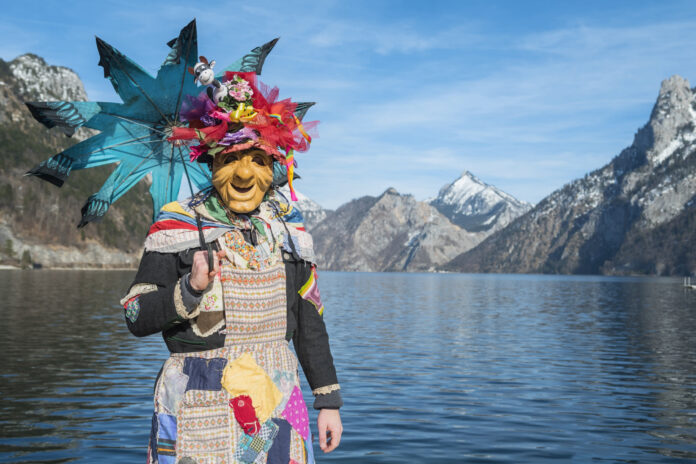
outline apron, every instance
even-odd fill
[[[286,280],[282,259],[264,270],[239,269],[227,260],[223,260],[220,277],[223,295],[226,339],[223,348],[193,353],[171,353],[155,386],[155,406],[148,458],[148,463],[179,464],[215,464],[280,462],[284,464],[313,462],[306,405],[299,390],[298,361],[285,339],[287,319]],[[248,408],[251,399],[254,409]]]

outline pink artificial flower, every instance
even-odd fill
[[[221,110],[216,109],[210,112],[209,111],[209,116],[218,119],[222,121],[230,121],[230,117],[229,114]]]
[[[198,157],[206,153],[207,153],[208,147],[205,145],[196,145],[198,146],[194,146],[190,147],[190,151],[189,153],[190,157],[190,161],[192,162],[196,161]]]
[[[228,84],[229,89],[228,94],[237,101],[243,102],[249,99],[253,96],[253,91],[247,81],[236,76],[232,82],[232,84]]]

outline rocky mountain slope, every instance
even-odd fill
[[[60,189],[34,177],[24,177],[24,173],[41,161],[87,136],[87,131],[79,131],[71,138],[67,138],[56,129],[48,130],[33,119],[23,102],[66,99],[86,100],[86,93],[78,76],[71,69],[49,65],[38,56],[27,54],[19,57],[8,63],[0,60],[0,264],[34,263],[47,266],[84,267],[117,267],[132,266],[135,262],[151,217],[151,203],[145,185],[138,185],[116,203],[103,222],[77,230],[81,208],[88,196],[97,191],[113,167],[109,166],[70,173],[69,181]]]
[[[326,218],[331,211],[325,209],[305,195],[296,190],[298,202],[293,202],[293,206],[300,210],[305,220],[304,223],[306,229],[310,231],[318,224]],[[289,187],[286,185],[279,190],[289,202],[291,197]]]
[[[505,227],[514,219],[528,211],[532,207],[529,203],[520,201],[495,187],[485,183],[466,170],[460,177],[453,182],[442,187],[438,195],[430,204],[454,223],[470,232],[483,232],[492,233]]]
[[[684,274],[696,271],[696,256],[692,250],[696,209],[696,97],[687,80],[677,75],[663,81],[648,123],[636,133],[633,143],[605,166],[573,182],[554,192],[506,228],[492,235],[476,248],[459,256],[446,265],[444,269],[469,272],[514,272],[636,274]]]
[[[474,246],[484,238],[484,232],[470,233],[451,222],[428,203],[416,201],[411,195],[403,195],[391,188],[378,197],[366,196],[350,202],[329,213],[326,219],[312,229],[316,253],[321,268],[333,270],[366,271],[427,271],[445,263],[462,251]]]
[[[143,181],[112,206],[102,222],[77,230],[81,208],[87,198],[99,188],[114,166],[72,172],[64,187],[59,188],[33,177],[24,177],[24,173],[41,161],[90,135],[86,129],[79,129],[72,138],[66,138],[58,129],[48,130],[32,118],[23,102],[57,100],[85,100],[87,96],[79,78],[71,69],[49,65],[40,57],[28,53],[9,62],[0,61],[0,264],[32,264],[50,267],[129,267],[137,263],[140,248],[151,217],[151,200]],[[296,205],[304,214],[306,226],[314,235],[322,268],[342,270],[388,270],[423,271],[432,270],[473,247],[529,207],[466,172],[461,177],[444,187],[432,204],[416,201],[411,195],[401,195],[391,188],[378,198],[365,197],[344,205],[336,211],[327,211],[301,193]]]

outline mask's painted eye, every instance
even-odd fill
[[[258,165],[263,166],[267,165],[266,164],[266,162],[265,158],[260,155],[254,155],[252,159],[252,161]]]
[[[233,162],[238,160],[238,158],[236,154],[235,153],[231,153],[231,154],[226,155],[226,157],[224,160],[224,164],[229,164]]]

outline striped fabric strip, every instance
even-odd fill
[[[316,269],[313,265],[309,278],[306,283],[302,286],[298,292],[302,298],[313,304],[316,308],[320,315],[323,315],[324,306],[321,300],[318,285],[318,277],[316,271]]]
[[[165,455],[174,456],[176,455],[175,450],[176,440],[171,440],[159,439],[157,443],[157,453],[161,455]]]

